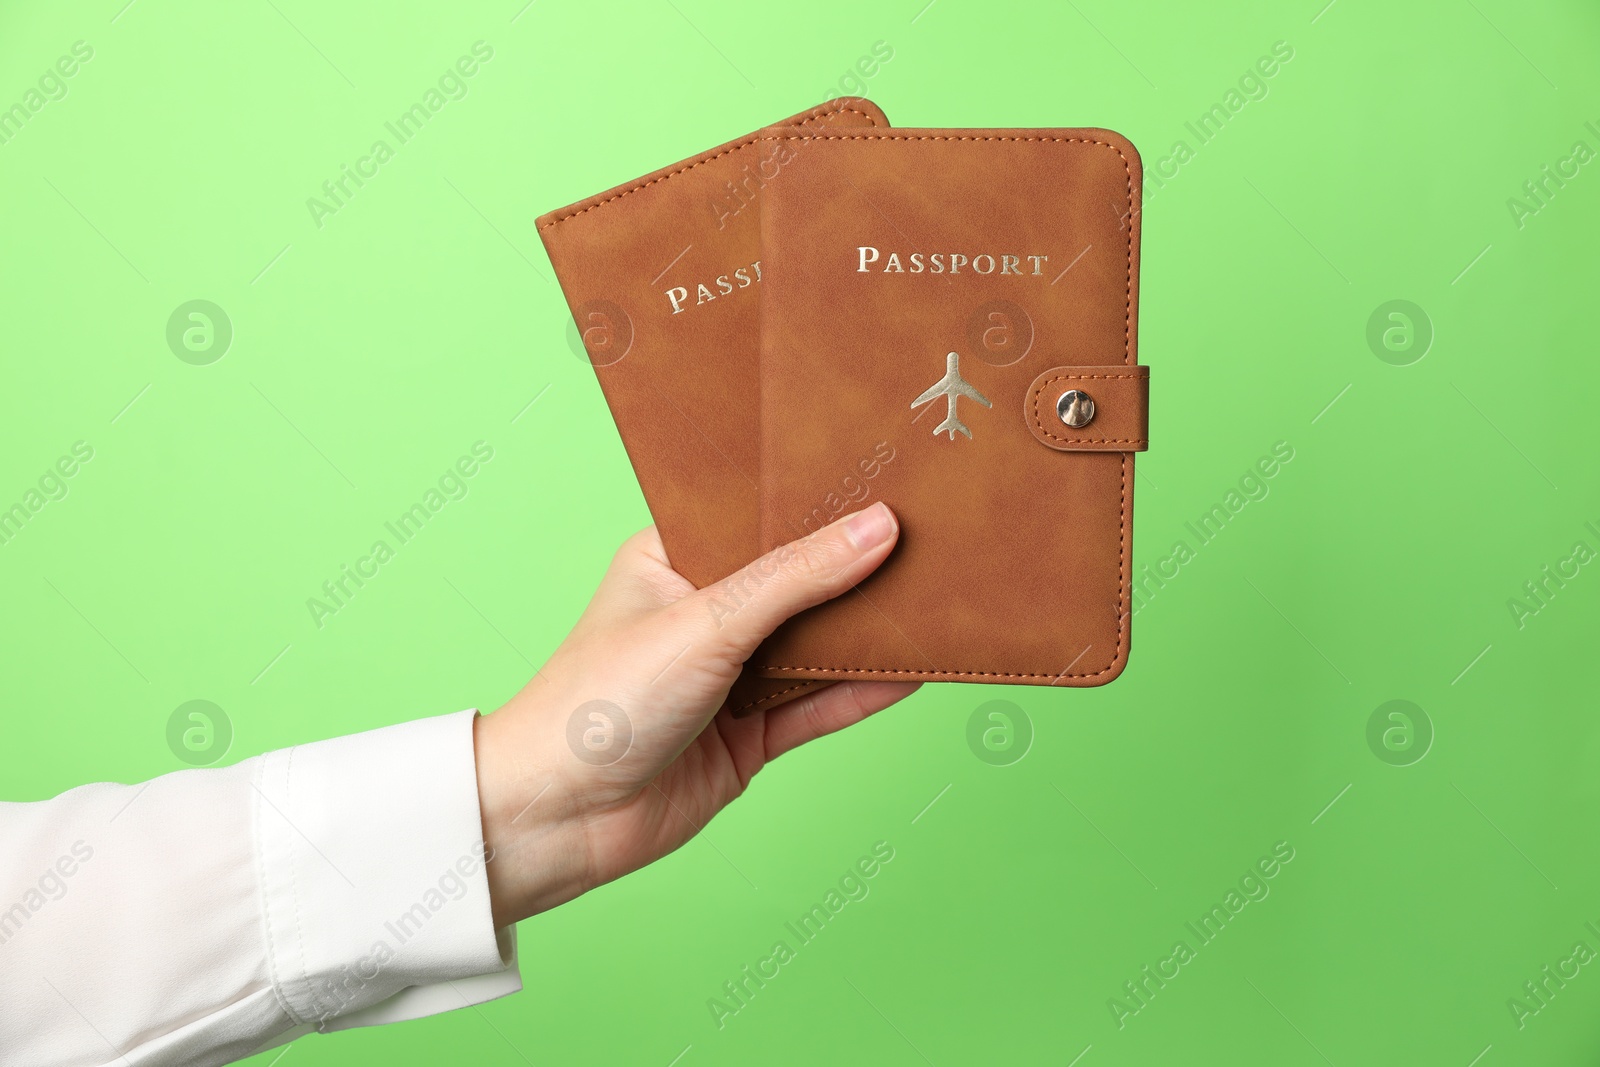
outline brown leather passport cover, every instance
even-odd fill
[[[763,145],[753,133],[543,216],[536,223],[673,567],[699,587],[720,579],[758,556],[759,401],[757,288],[761,281],[759,203],[782,177],[792,149],[782,144]],[[888,121],[876,104],[844,97],[785,120],[784,125],[806,128],[887,127]],[[822,683],[754,679],[747,674],[731,693],[728,706],[745,712],[775,705]]]
[[[762,193],[761,508],[763,547],[771,548],[879,498],[894,508],[903,527],[896,551],[855,590],[791,619],[749,661],[770,677],[797,679],[892,679],[1093,686],[1117,677],[1130,648],[1134,453],[1146,447],[1146,373],[1136,359],[1141,164],[1133,145],[1117,134],[1095,129],[969,130],[786,129],[763,132],[762,156],[792,149],[781,177]],[[1084,393],[1096,406],[1092,420],[1081,422]]]

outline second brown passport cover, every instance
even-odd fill
[[[767,131],[763,155],[790,146],[792,159],[762,196],[761,503],[763,548],[772,548],[876,499],[892,505],[902,525],[898,548],[855,590],[801,614],[779,629],[749,662],[768,676],[797,679],[903,679],[1081,686],[1103,685],[1122,671],[1130,646],[1134,454],[1146,447],[1146,372],[1136,364],[1141,163],[1131,143],[1104,130],[789,130]]]
[[[758,495],[759,466],[758,287],[761,283],[760,203],[791,162],[789,146],[762,143],[756,132],[543,216],[536,222],[672,565],[699,588],[720,579],[759,556]],[[883,111],[864,99],[843,97],[785,120],[785,125],[809,128],[888,127]],[[802,694],[829,679],[774,681],[746,675],[735,686],[728,703],[736,711],[755,711]]]

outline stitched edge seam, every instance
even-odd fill
[[[266,862],[262,832],[261,798],[257,795],[250,798],[252,807],[251,820],[254,839],[252,843],[256,868],[258,896],[265,925],[269,976],[273,996],[286,1016],[297,1026],[304,1023],[288,1002],[277,954],[277,935],[272,918],[272,911],[267,895]],[[271,756],[265,756],[252,778],[252,783],[258,791],[267,783],[265,777]]]
[[[299,964],[311,1007],[319,1012],[318,1031],[323,1030],[324,1024],[320,1019],[322,1009],[321,1000],[308,971],[306,957],[307,940],[304,933],[304,926],[301,914],[301,895],[293,849],[288,854],[288,864],[294,909],[296,931],[299,938]],[[287,806],[292,802],[293,779],[292,774],[292,763],[299,746],[289,749],[284,768],[284,801]]]
[[[828,673],[916,675],[949,675],[964,678],[1049,678],[1053,679],[1097,676],[1101,671],[1094,674],[1082,674],[999,672],[966,671],[957,669],[945,670],[799,667],[789,667],[778,665],[762,665],[764,669],[781,670],[801,670]]]
[[[1041,416],[1040,407],[1044,399],[1044,390],[1053,383],[1068,381],[1099,380],[1148,380],[1148,375],[1072,374],[1068,373],[1048,378],[1037,385],[1034,390],[1032,420],[1037,432],[1053,441],[1079,445],[1100,444],[1120,444],[1147,445],[1147,437],[1126,439],[1103,439],[1063,436],[1053,433],[1048,427],[1048,420]]]
[[[1000,677],[1021,678],[1093,678],[1111,672],[1124,658],[1129,617],[1124,610],[1128,585],[1127,558],[1127,475],[1130,453],[1122,453],[1120,498],[1119,547],[1119,579],[1117,603],[1117,639],[1112,660],[1102,669],[1093,673],[1054,674],[892,669],[810,667],[761,664],[761,669],[805,671],[815,673],[891,674],[921,676],[956,675],[962,678]],[[757,135],[774,140],[862,140],[877,139],[911,141],[1001,141],[1091,144],[1112,149],[1123,163],[1126,177],[1126,201],[1129,213],[1126,243],[1125,334],[1124,362],[1131,362],[1131,314],[1133,257],[1132,222],[1133,211],[1131,166],[1120,147],[1112,143],[1089,138],[1073,138],[999,135],[977,136],[921,135],[861,133],[824,135],[794,134]]]
[[[799,684],[782,689],[768,695],[751,701],[737,708],[732,709],[733,714],[737,715],[738,713],[757,708],[774,701],[779,697],[803,689],[809,688],[816,683],[809,681],[804,681]]]
[[[761,139],[759,132],[721,151],[699,157],[686,165],[655,178],[640,182],[589,206],[548,221],[538,228],[548,230],[560,223],[587,213],[630,194],[664,181],[747,147]],[[855,114],[867,119],[873,128],[879,128],[875,117],[869,113],[852,108],[835,108],[810,114],[798,124],[802,125],[840,114]]]

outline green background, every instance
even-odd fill
[[[784,6],[687,0],[410,5],[103,0],[5,7],[0,15],[0,107],[19,100],[80,39],[94,55],[0,150],[5,222],[0,271],[0,507],[10,507],[78,440],[94,454],[0,551],[4,796],[32,800],[93,780],[136,781],[184,766],[167,743],[167,718],[186,700],[213,700],[232,722],[231,760],[309,740],[505,699],[564,636],[617,544],[649,518],[536,236],[534,216],[856,87],[903,126],[1110,126],[1139,144],[1152,177],[1144,227],[1142,361],[1155,368],[1154,448],[1139,459],[1136,562],[1155,563],[1183,539],[1194,555],[1139,611],[1128,672],[1102,691],[934,685],[875,721],[778,763],[700,839],[648,870],[521,926],[524,995],[407,1025],[300,1041],[283,1062],[748,1064],[1581,1063],[1600,1052],[1600,967],[1587,966],[1520,1028],[1506,1003],[1600,925],[1600,736],[1593,719],[1600,566],[1583,567],[1521,623],[1507,603],[1582,543],[1600,550],[1593,435],[1600,164],[1588,163],[1519,223],[1507,201],[1583,143],[1600,151],[1600,14],[1592,3],[1491,1],[1004,5],[950,0]],[[305,604],[479,439],[495,454],[453,502],[320,629]],[[896,850],[870,887],[720,1030],[706,1005],[880,840]],[[479,39],[495,50],[467,87],[319,229],[306,204]],[[1280,841],[1295,849],[1270,886],[1120,1029],[1109,1005]],[[168,348],[168,316],[196,298],[224,308],[234,337],[220,361],[191,366]],[[1281,441],[1294,457],[1203,547],[1189,529]],[[1294,54],[1207,144],[1187,129],[1282,40]],[[1381,360],[1367,341],[1369,317],[1397,298],[1422,307],[1434,339]],[[968,720],[993,699],[1013,700],[1016,746],[994,766],[968,746]],[[1416,703],[1411,729],[1369,746],[1368,719],[1394,698]],[[882,40],[894,55],[857,86],[840,81]]]

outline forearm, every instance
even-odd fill
[[[517,990],[521,982],[506,965],[513,943],[492,927],[479,831],[470,712],[269,753],[228,768],[177,772],[138,786],[91,785],[38,804],[0,804],[0,1060],[39,1065],[106,1061],[225,1063],[299,1032],[419,1016]]]

